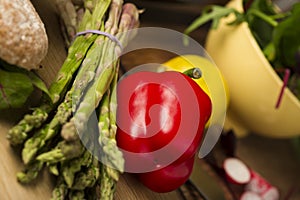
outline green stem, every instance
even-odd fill
[[[117,108],[117,89],[118,76],[118,72],[117,72],[111,86],[111,94],[109,106],[110,116],[110,130],[109,137],[113,139],[115,139],[115,137],[117,130],[116,120]]]
[[[276,21],[271,17],[258,10],[254,9],[250,9],[252,10],[248,11],[247,15],[253,15],[263,20],[272,26],[275,27],[278,25],[278,22]]]
[[[198,68],[193,68],[189,69],[183,72],[182,73],[190,77],[190,78],[197,79],[201,78],[202,77],[202,73],[200,69]]]
[[[283,13],[279,13],[274,15],[268,16],[274,20],[282,19],[287,17],[292,14],[290,13],[292,12],[287,12]]]
[[[115,189],[116,191],[116,184],[117,180],[113,179],[111,175],[110,175],[108,171],[109,169],[114,170],[103,164],[101,166],[101,170],[100,174],[101,174],[100,184],[100,199],[103,200],[113,200]],[[118,177],[118,173],[117,171],[113,171],[115,172],[117,177]]]
[[[98,125],[100,134],[100,138],[103,134],[104,137],[108,137],[109,136],[110,120],[110,112],[109,108],[110,96],[110,89],[108,89],[102,100],[101,100],[99,108],[100,108],[99,121]]]

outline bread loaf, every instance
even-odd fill
[[[28,69],[29,70],[38,68],[40,63],[47,53],[48,45],[48,40],[46,32],[44,25],[36,11],[30,1],[31,0],[0,0],[0,58],[11,64]]]

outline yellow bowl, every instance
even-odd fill
[[[280,107],[276,109],[275,107],[283,82],[273,69],[263,54],[255,39],[252,35],[247,23],[243,23],[237,26],[229,26],[225,23],[231,22],[234,16],[231,15],[222,20],[218,28],[209,32],[206,43],[206,49],[224,76],[228,84],[230,95],[230,104],[227,113],[225,125],[225,129],[233,129],[240,137],[249,133],[256,133],[265,136],[280,138],[286,138],[300,135],[300,102],[292,93],[288,88],[285,88]],[[232,0],[226,6],[233,7],[240,11],[243,11],[242,0]]]

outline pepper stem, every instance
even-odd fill
[[[200,69],[198,68],[192,68],[190,69],[189,69],[183,72],[183,74],[184,74],[190,77],[190,78],[197,79],[201,78],[202,77],[202,73]]]

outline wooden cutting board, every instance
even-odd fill
[[[0,111],[0,150],[1,154],[0,159],[0,200],[17,200],[21,199],[40,200],[46,200],[50,199],[52,190],[55,182],[54,178],[46,172],[46,170],[41,173],[37,180],[28,185],[22,185],[16,181],[16,173],[23,169],[22,163],[20,159],[20,152],[13,148],[11,148],[6,138],[7,131],[18,121],[27,110],[28,106],[21,109],[11,109],[3,111]],[[55,8],[51,0],[42,1],[34,0],[32,2],[40,15],[45,24],[47,33],[49,38],[49,51],[42,63],[43,68],[38,72],[42,79],[45,80],[48,85],[52,81],[63,62],[66,56],[66,52],[61,34],[57,16],[55,13]],[[165,194],[158,194],[152,192],[140,184],[129,174],[123,174],[118,183],[117,192],[114,199],[127,200],[158,199],[180,199],[177,192],[173,192]],[[39,94],[37,92],[30,100],[35,100]]]

